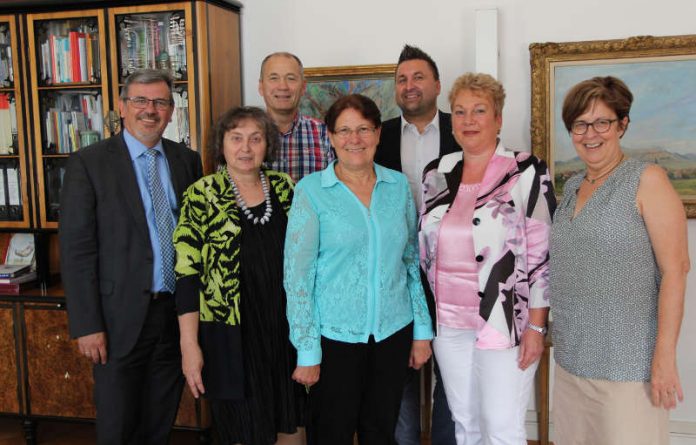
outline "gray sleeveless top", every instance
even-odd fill
[[[617,381],[649,381],[657,328],[657,303],[660,275],[644,222],[637,209],[636,198],[640,177],[647,164],[636,160],[628,159],[621,164],[593,194],[577,216],[573,218],[576,201],[576,193],[583,180],[583,173],[574,176],[566,182],[563,198],[555,213],[550,240],[550,281],[553,330],[554,357],[557,363],[570,373],[581,377]]]

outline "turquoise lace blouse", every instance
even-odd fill
[[[287,297],[291,341],[298,351],[298,366],[309,366],[321,363],[320,337],[351,343],[366,343],[371,335],[379,342],[414,321],[414,340],[432,339],[432,327],[419,274],[416,211],[406,177],[402,174],[375,164],[377,178],[369,209],[336,177],[333,162],[325,170],[308,175],[297,184],[289,218],[285,246],[284,281]]]

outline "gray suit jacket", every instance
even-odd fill
[[[153,256],[145,212],[131,159],[122,133],[73,153],[68,161],[61,194],[61,215],[59,227],[62,279],[66,296],[70,331],[71,336],[78,337],[101,331],[107,332],[108,353],[115,357],[126,355],[134,346],[143,325],[150,300],[153,264]],[[197,153],[176,142],[162,139],[163,147],[169,165],[173,187],[178,201],[188,186],[203,175],[200,157]]]

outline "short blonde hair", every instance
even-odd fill
[[[456,79],[449,93],[448,97],[451,109],[454,101],[461,91],[468,90],[478,95],[488,96],[493,103],[496,116],[501,116],[504,105],[505,95],[503,85],[490,75],[482,73],[473,73],[469,72],[462,75]]]

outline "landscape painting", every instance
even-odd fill
[[[658,164],[665,169],[680,195],[696,198],[696,82],[694,78],[696,71],[696,56],[688,60],[649,60],[637,62],[617,61],[605,64],[579,65],[560,65],[555,67],[552,80],[554,120],[553,124],[554,172],[555,186],[561,195],[565,180],[584,168],[573,147],[570,136],[566,130],[561,118],[563,100],[568,90],[578,82],[596,76],[615,76],[624,81],[635,96],[630,115],[630,122],[626,133],[621,142],[622,147],[627,156]]]
[[[380,110],[383,121],[400,115],[400,111],[394,100],[394,79],[395,65],[386,65],[341,66],[337,67],[309,68],[304,69],[307,86],[306,91],[300,102],[300,113],[323,120],[326,112],[337,98],[351,93],[362,94],[374,100]]]
[[[532,110],[531,128],[532,152],[548,162],[557,195],[561,197],[566,179],[585,169],[573,147],[571,138],[561,119],[562,104],[568,90],[578,82],[597,76],[614,76],[623,80],[634,95],[627,132],[620,142],[627,156],[644,160],[664,168],[684,203],[687,215],[692,218],[696,216],[696,111],[696,35],[661,37],[641,36],[617,40],[552,43],[534,43],[530,45],[532,84],[531,106]]]

